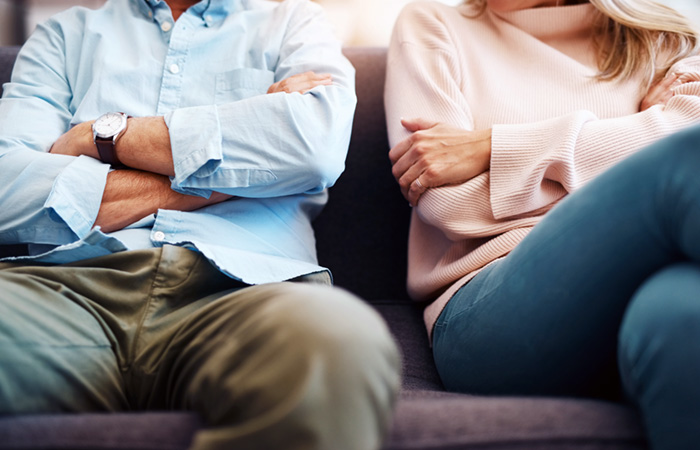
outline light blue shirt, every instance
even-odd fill
[[[10,83],[5,85],[0,107],[0,244],[30,243],[30,256],[19,259],[48,263],[65,263],[122,251],[172,244],[197,249],[226,274],[250,284],[280,281],[324,270],[317,262],[311,222],[326,202],[328,189],[343,171],[355,105],[354,70],[344,56],[318,5],[302,0],[276,2],[257,0],[202,0],[174,22],[169,8],[163,0],[111,0],[97,11],[74,7],[39,26],[21,50]],[[134,116],[163,116],[169,128],[175,171],[171,189],[193,195],[207,196],[215,190],[240,198],[190,212],[163,210],[115,233],[104,233],[94,226],[110,166],[88,156],[74,157],[47,153],[54,141],[75,124],[91,120],[108,111],[122,111]],[[266,93],[272,83],[306,71],[332,74],[334,84],[315,88],[307,94]]]

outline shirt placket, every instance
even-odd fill
[[[157,115],[163,115],[180,107],[180,102],[183,82],[183,78],[186,74],[187,61],[189,46],[196,27],[196,17],[187,13],[180,16],[175,23],[167,10],[159,9],[156,15],[156,22],[168,47],[164,62],[161,86],[157,108]]]

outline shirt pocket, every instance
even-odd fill
[[[241,68],[221,73],[216,75],[216,89],[215,102],[218,104],[236,101],[259,95],[265,95],[270,86],[274,83],[274,72],[262,69],[246,68]]]

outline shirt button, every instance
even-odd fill
[[[167,21],[161,24],[161,28],[163,32],[167,32],[171,30],[172,28],[172,23]]]
[[[165,238],[165,233],[161,231],[158,231],[154,233],[154,239],[157,241],[163,241]]]
[[[169,70],[172,74],[176,74],[180,72],[180,69],[178,65],[177,64],[173,64],[169,66]]]

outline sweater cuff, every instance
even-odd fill
[[[548,205],[566,195],[567,191],[563,186],[573,181],[568,179],[573,172],[575,151],[582,127],[588,122],[597,118],[590,111],[579,111],[568,115],[533,123],[521,124],[494,125],[492,131],[492,147],[490,177],[490,197],[494,218],[498,220],[531,212]]]

